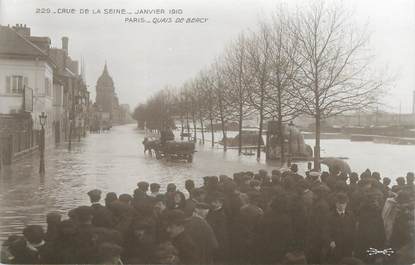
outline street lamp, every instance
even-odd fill
[[[40,174],[44,174],[45,172],[45,163],[44,159],[45,145],[45,131],[44,127],[46,123],[47,115],[46,116],[45,112],[41,112],[41,115],[39,115],[39,121],[41,126],[40,145],[40,163],[39,172]]]

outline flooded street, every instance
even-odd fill
[[[46,213],[50,211],[59,211],[66,214],[68,210],[82,204],[89,204],[86,192],[94,188],[102,189],[104,192],[113,191],[118,194],[125,193],[131,193],[136,187],[136,183],[142,180],[161,183],[163,191],[167,183],[174,182],[183,191],[184,181],[191,178],[199,185],[202,181],[202,177],[208,175],[230,174],[239,171],[266,169],[270,170],[276,168],[278,164],[265,163],[264,155],[262,160],[257,162],[254,156],[238,156],[236,150],[230,150],[225,153],[218,148],[213,150],[208,143],[204,146],[197,144],[196,148],[198,151],[195,155],[193,163],[160,161],[148,155],[143,155],[142,141],[145,134],[135,129],[135,125],[115,126],[109,133],[97,134],[91,134],[79,142],[74,142],[72,152],[67,151],[67,144],[46,149],[46,174],[41,178],[38,173],[39,161],[37,152],[14,163],[12,167],[3,168],[0,174],[0,242],[12,233],[20,233],[23,226],[29,224],[44,223]],[[360,172],[368,167],[394,179],[414,170],[413,158],[415,154],[415,146],[405,146],[351,142],[347,140],[322,140],[322,156],[337,156],[350,157],[348,161],[354,171]],[[300,168],[305,169],[305,163],[301,163]],[[307,142],[312,145],[312,140]],[[207,135],[206,140],[211,136]]]

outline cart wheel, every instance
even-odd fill
[[[188,155],[187,161],[190,163],[192,163],[193,159],[193,155]]]

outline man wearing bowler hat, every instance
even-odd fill
[[[92,224],[97,227],[113,228],[113,217],[111,213],[107,208],[100,204],[101,196],[101,190],[95,189],[93,190],[92,190],[87,193],[90,199],[93,215]]]

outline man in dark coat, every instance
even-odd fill
[[[202,203],[198,203],[196,206],[193,214],[188,220],[185,224],[185,228],[189,235],[195,243],[198,249],[199,255],[200,253],[201,263],[206,264],[211,264],[213,261],[213,255],[218,247],[218,243],[214,232],[209,224],[205,220],[209,210],[209,205]]]
[[[215,263],[227,263],[229,256],[229,242],[228,223],[226,215],[223,206],[223,194],[218,192],[214,194],[207,198],[210,204],[210,209],[208,214],[206,220],[212,228],[215,234],[216,238],[218,242],[218,247],[214,255],[214,259]]]
[[[91,207],[93,211],[93,215],[92,224],[97,227],[101,227],[112,228],[114,224],[112,214],[110,210],[104,206],[100,204],[101,196],[101,191],[97,189],[93,189],[95,190],[92,190],[87,193],[90,198],[91,203]]]
[[[163,214],[163,218],[166,223],[166,230],[170,237],[175,248],[177,249],[179,258],[181,264],[197,264],[201,263],[200,255],[196,246],[189,234],[185,229],[184,224],[186,220],[184,213],[180,210],[169,210]]]
[[[293,242],[293,229],[292,220],[288,212],[288,198],[284,192],[276,195],[272,202],[271,201],[270,209],[266,211],[263,217],[259,222],[259,224],[256,228],[256,232],[257,236],[255,238],[254,245],[257,250],[253,261],[254,263],[267,264],[277,264],[281,263],[286,254],[289,250],[290,246]]]
[[[22,264],[50,264],[56,261],[55,259],[51,259],[52,254],[50,246],[45,243],[45,235],[42,227],[38,225],[30,225],[24,228],[23,233],[25,240],[20,240],[13,243],[11,250],[15,258],[13,263]]]
[[[206,194],[205,190],[201,188],[196,188],[198,189],[193,189],[192,194],[186,201],[185,205],[184,210],[185,215],[188,217],[192,216],[196,205],[197,204],[204,201]]]
[[[76,263],[84,264],[97,263],[97,245],[95,232],[95,228],[92,224],[94,217],[94,211],[92,207],[86,206],[80,206],[75,209],[74,213],[78,224],[76,232],[74,241],[75,245],[74,254],[76,255],[75,259]]]
[[[372,256],[369,256],[366,251],[370,248],[383,249],[385,245],[386,238],[383,220],[381,214],[381,209],[378,201],[373,194],[366,194],[363,200],[359,210],[359,216],[357,217],[358,225],[356,235],[355,256],[367,263],[374,263],[376,257]]]
[[[348,196],[344,193],[338,193],[335,197],[335,202],[336,208],[330,214],[330,248],[329,255],[328,259],[329,263],[338,263],[344,258],[348,257],[352,257],[352,253],[354,249],[354,243],[356,232],[356,221],[353,213],[349,210],[347,206],[348,202]]]
[[[317,264],[324,263],[326,258],[329,246],[329,224],[330,208],[327,199],[328,193],[329,191],[327,187],[323,185],[321,185],[314,188],[313,191],[315,195],[309,221],[308,222],[306,249],[307,255],[307,262],[313,264]]]
[[[241,207],[239,213],[234,220],[232,227],[231,242],[232,240],[232,254],[234,257],[236,263],[245,262],[254,262],[254,255],[256,251],[254,244],[255,234],[255,230],[258,225],[259,221],[263,215],[263,210],[258,206],[260,197],[260,192],[251,192],[247,195],[249,196],[248,203]]]

